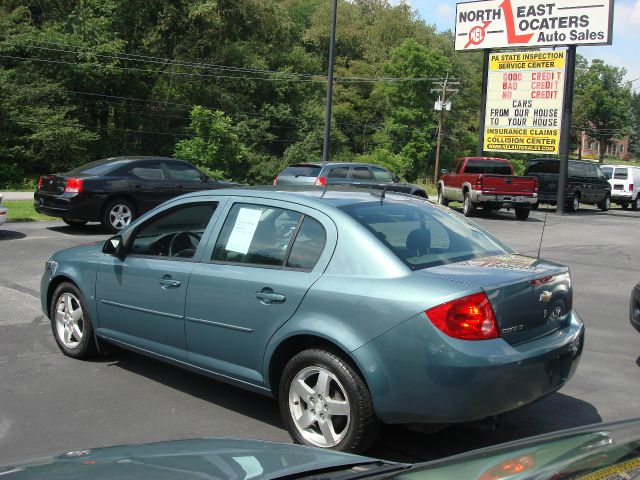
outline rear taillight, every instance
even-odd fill
[[[318,177],[317,177],[314,183],[314,185],[319,186],[325,186],[326,184],[326,177],[322,177],[320,176]]]
[[[480,292],[433,307],[425,312],[430,321],[442,332],[451,337],[464,340],[481,340],[499,338],[499,332],[497,322],[491,305],[485,293]]]
[[[81,179],[73,178],[69,178],[65,187],[64,192],[65,193],[80,193],[82,190],[83,186],[83,182]]]
[[[38,190],[40,190],[42,185],[43,179],[42,175],[41,177],[40,175],[38,182]]]
[[[537,177],[535,178],[534,179],[534,192],[538,192],[539,188],[539,181]]]
[[[629,184],[629,191],[633,191],[633,184]]]
[[[276,175],[273,181],[273,185],[277,185],[279,176],[277,175]]]
[[[482,190],[482,177],[480,176],[478,177],[477,178],[475,184],[476,189]]]
[[[530,454],[512,458],[504,461],[499,464],[492,467],[483,473],[479,478],[479,480],[500,480],[508,477],[513,476],[532,469],[536,466],[536,461],[534,455]]]

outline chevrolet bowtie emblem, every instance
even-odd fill
[[[546,303],[550,301],[552,297],[552,293],[549,291],[544,291],[540,294],[539,301],[545,303]]]

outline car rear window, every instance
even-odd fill
[[[78,167],[68,172],[69,175],[101,175],[109,172],[128,162],[124,161],[111,161],[99,160]]]
[[[464,171],[465,173],[476,174],[488,174],[511,175],[512,171],[508,163],[492,160],[469,160],[466,165]]]
[[[528,162],[525,174],[559,174],[559,161],[535,160]]]
[[[370,231],[401,260],[414,270],[467,260],[508,253],[513,253],[508,247],[460,215],[431,204],[408,204],[385,201],[362,203],[340,207],[348,214]]]
[[[614,172],[614,174],[613,178],[615,179],[624,180],[628,179],[628,169],[626,168],[616,168]]]
[[[283,176],[304,177],[317,177],[321,170],[321,166],[307,165],[294,165],[286,168],[281,175]]]

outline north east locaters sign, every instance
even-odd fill
[[[553,1],[527,0],[486,0],[456,4],[456,27],[455,50],[464,50],[563,45],[585,45],[612,44],[613,9],[613,0],[557,0]]]
[[[566,50],[531,51],[490,53],[487,88],[487,102],[485,114],[484,151],[548,154],[558,154],[560,139],[565,72]]]

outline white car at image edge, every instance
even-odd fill
[[[6,222],[8,211],[8,209],[7,208],[2,206],[2,194],[0,194],[0,225],[1,225]]]
[[[602,170],[611,185],[611,201],[619,205],[625,210],[630,205],[633,210],[640,210],[640,167],[625,165],[603,165]]]

